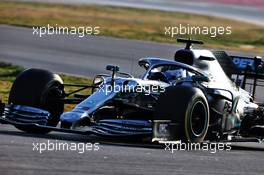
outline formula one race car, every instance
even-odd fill
[[[147,70],[141,78],[135,78],[129,74],[120,72],[118,66],[109,65],[105,68],[112,73],[96,75],[92,85],[70,84],[64,84],[61,78],[57,75],[45,70],[35,69],[28,69],[18,75],[11,89],[8,105],[2,104],[0,121],[4,124],[11,124],[23,131],[34,133],[47,133],[51,131],[58,131],[72,133],[113,137],[151,137],[152,141],[173,141],[180,140],[186,142],[192,142],[199,143],[205,140],[213,141],[228,140],[253,137],[261,140],[264,135],[264,111],[260,104],[256,103],[253,98],[259,81],[264,78],[260,71],[264,71],[263,61],[259,58],[252,59],[254,64],[247,64],[242,68],[233,63],[232,59],[237,57],[231,57],[222,51],[197,50],[191,48],[192,44],[203,44],[202,41],[187,39],[178,39],[179,42],[186,43],[186,48],[177,51],[175,55],[175,61],[158,58],[145,58],[139,60],[139,65]],[[246,88],[248,77],[253,83],[253,95],[239,87],[235,82],[231,81],[230,77],[235,77],[244,77],[242,85]],[[75,108],[68,112],[64,112],[64,104],[77,104]],[[68,93],[64,90],[69,86],[79,87],[79,89]],[[91,88],[92,94],[79,94],[79,92],[87,88]],[[222,68],[221,64],[227,65]]]

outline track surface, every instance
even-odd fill
[[[105,65],[110,64],[119,65],[123,71],[139,76],[144,68],[140,68],[137,63],[139,58],[148,57],[159,57],[172,59],[176,50],[185,46],[157,43],[153,42],[119,39],[108,37],[98,37],[90,36],[92,37],[79,38],[76,36],[59,35],[45,36],[41,38],[36,35],[32,35],[33,30],[28,28],[14,27],[10,26],[0,25],[0,61],[5,61],[20,65],[26,68],[31,68],[31,67],[47,69],[53,71],[92,77],[96,74],[105,72]],[[248,55],[244,53],[230,52],[231,54],[240,55]]]
[[[138,174],[205,174],[263,174],[264,169],[263,164],[264,156],[264,152],[259,151],[239,150],[223,151],[213,154],[207,151],[179,151],[173,154],[159,147],[148,144],[140,147],[138,143],[127,143],[127,141],[119,140],[112,141],[90,137],[57,133],[54,132],[46,136],[25,134],[17,131],[13,126],[8,126],[0,125],[0,169],[1,175],[12,174],[104,174],[122,175],[127,174],[133,175]],[[136,65],[136,61],[139,57],[150,56],[155,56],[172,57],[174,52],[178,46],[165,44],[117,39],[104,37],[91,37],[83,39],[78,39],[77,37],[59,36],[46,37],[44,38],[32,37],[32,30],[28,29],[6,26],[0,26],[0,61],[7,61],[27,67],[38,67],[60,72],[90,76],[96,73],[101,73],[107,63],[118,64],[126,71],[133,72],[137,71]],[[53,151],[40,153],[33,150],[32,142],[46,142],[49,140],[55,142],[100,142],[100,147],[99,151],[90,151],[80,154],[75,151]],[[252,147],[258,146],[263,149],[263,145],[252,144]]]
[[[112,64],[119,65],[123,71],[134,73],[144,69],[139,68],[137,64],[138,59],[143,57],[152,56],[169,58],[173,57],[175,50],[179,48],[179,46],[155,43],[112,38],[106,37],[92,37],[79,38],[76,36],[54,35],[40,38],[36,35],[32,35],[32,29],[4,26],[0,26],[0,61],[6,61],[26,67],[34,67],[48,69],[57,72],[62,72],[87,76],[94,76],[95,74],[104,72],[106,64]]]
[[[89,138],[84,136],[60,134],[55,132],[45,136],[37,135],[32,135],[19,132],[10,126],[1,126],[0,133],[1,144],[0,145],[0,169],[2,175],[17,174],[21,175],[36,174],[86,174],[97,175],[101,174],[120,175],[126,175],[147,174],[151,175],[172,174],[200,174],[243,175],[252,175],[263,174],[264,169],[263,165],[264,157],[264,153],[260,151],[241,150],[221,151],[214,154],[207,151],[179,151],[172,153],[161,147],[154,146],[149,144],[140,147],[138,143],[125,143],[121,141],[110,142],[103,139],[97,139],[93,137]],[[99,151],[87,151],[81,154],[76,151],[47,151],[40,153],[33,149],[33,143],[46,143],[49,141],[55,143],[64,143],[66,142],[70,144],[78,142],[92,143],[99,142]]]
[[[188,13],[203,14],[213,16],[217,16],[248,22],[256,24],[264,25],[263,16],[264,18],[264,3],[259,0],[250,1],[244,1],[230,0],[232,1],[224,0],[214,0],[212,1],[206,0],[150,0],[18,0],[20,1],[43,2],[59,3],[80,4],[89,4],[110,5],[119,6],[132,7],[152,9],[156,9],[170,11],[186,12]]]

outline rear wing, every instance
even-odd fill
[[[238,71],[243,72],[253,73],[264,74],[263,58],[257,56],[253,58],[251,57],[232,56],[229,57],[231,58],[233,63],[237,69]]]
[[[231,56],[232,61],[238,71],[231,76],[231,79],[238,85],[252,94],[252,96],[253,100],[263,105],[264,103],[264,93],[263,95],[264,89],[264,63],[262,59],[263,58],[257,57],[253,58],[247,57]]]
[[[264,60],[260,57],[253,57],[231,56],[227,55],[224,51],[215,51],[214,54],[217,59],[227,75],[239,86],[247,91],[251,93],[253,100],[261,104],[264,104]]]

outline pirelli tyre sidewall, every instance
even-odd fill
[[[209,125],[209,106],[206,98],[203,92],[198,88],[190,86],[174,86],[168,87],[164,93],[160,95],[159,99],[157,103],[155,112],[154,119],[159,121],[166,120],[171,121],[170,125],[178,128],[173,130],[171,137],[184,142],[188,142],[199,143],[203,141],[207,133]]]
[[[47,126],[55,126],[58,124],[60,115],[63,113],[64,108],[64,104],[60,101],[56,101],[56,98],[63,98],[64,92],[63,82],[59,75],[50,72],[45,70],[39,69],[27,69],[18,75],[12,86],[9,96],[9,104],[22,105],[34,107],[42,109],[49,111],[51,115],[48,121]],[[45,130],[32,127],[15,126],[19,129],[27,132],[34,133],[46,133],[50,130]]]
[[[203,94],[199,93],[196,93],[189,102],[186,111],[184,118],[184,132],[185,136],[183,138],[184,141],[188,142],[192,142],[199,143],[203,141],[207,133],[208,128],[209,124],[209,109],[207,101]]]

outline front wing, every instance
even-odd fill
[[[1,108],[0,123],[3,124],[10,124],[14,126],[19,126],[28,127],[33,129],[35,128],[59,132],[79,134],[88,135],[92,135],[112,137],[140,137],[151,136],[152,132],[152,125],[150,121],[138,120],[124,120],[120,119],[112,120],[102,120],[93,124],[88,126],[71,129],[62,128],[58,127],[47,126],[47,121],[49,117],[49,112],[41,109],[26,106],[16,105],[7,105],[1,104]]]

